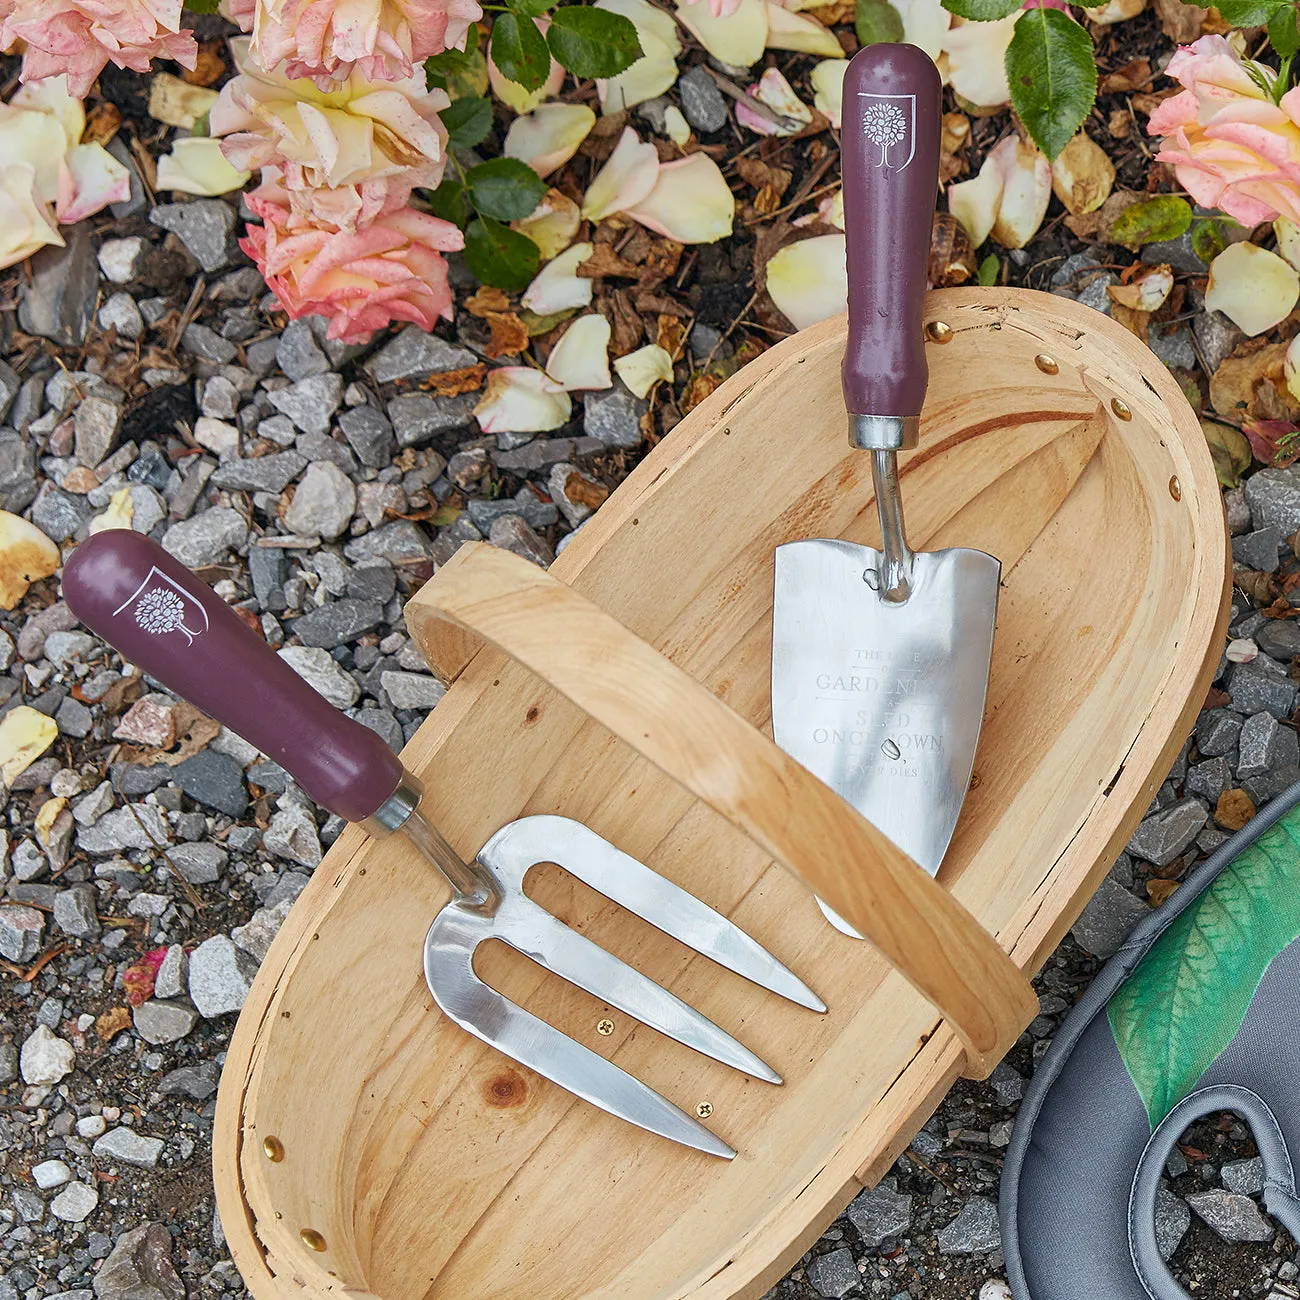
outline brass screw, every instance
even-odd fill
[[[1110,404],[1112,410],[1116,417],[1123,421],[1129,421],[1132,417],[1132,413],[1129,407],[1125,402],[1118,398],[1113,398]]]
[[[952,328],[947,324],[941,321],[932,321],[926,325],[925,331],[929,340],[937,344],[945,344],[951,341],[953,334]]]
[[[695,1108],[696,1115],[701,1119],[705,1119],[712,1115],[713,1109],[712,1103],[708,1101],[701,1101]]]
[[[603,1036],[609,1036],[613,1034],[615,1026],[612,1020],[607,1018],[603,1018],[598,1022],[596,1027],[597,1033]]]
[[[262,1146],[266,1158],[273,1163],[277,1163],[283,1160],[285,1152],[282,1142],[274,1136],[267,1136],[263,1141]]]
[[[1172,498],[1176,501],[1181,501],[1181,485],[1177,476],[1172,476],[1169,481],[1169,491]]]
[[[1049,375],[1056,375],[1059,371],[1059,364],[1054,358],[1045,353],[1040,353],[1035,358],[1035,364],[1040,371]]]
[[[323,1252],[327,1249],[326,1239],[319,1232],[312,1228],[303,1228],[300,1232],[301,1239],[312,1251]]]

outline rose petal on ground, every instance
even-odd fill
[[[957,94],[970,104],[987,108],[995,108],[1009,103],[1010,93],[1005,70],[1005,56],[1019,15],[1018,11],[1002,19],[988,22],[968,21],[953,24],[944,37],[943,49],[947,56],[950,83]]]
[[[1232,244],[1216,257],[1210,266],[1209,281],[1205,297],[1205,308],[1210,311],[1221,311],[1248,335],[1254,336],[1265,332],[1285,319],[1300,298],[1300,277],[1295,269],[1274,253],[1247,242]]]
[[[10,512],[0,511],[0,607],[11,611],[17,605],[32,583],[55,573],[61,562],[60,548],[37,526]]]
[[[989,155],[997,161],[1002,176],[1002,193],[997,215],[993,225],[992,236],[1009,249],[1024,247],[1038,230],[1046,213],[1052,191],[1052,171],[1046,157],[1032,144],[1011,136],[999,143]]]
[[[748,87],[749,94],[781,116],[791,119],[794,125],[782,126],[759,114],[749,104],[741,102],[736,105],[736,117],[738,122],[760,135],[793,135],[813,120],[812,112],[796,95],[786,79],[778,69],[770,68],[765,70],[758,82]]]
[[[618,144],[587,190],[581,209],[582,217],[597,222],[610,214],[627,210],[647,197],[656,185],[659,167],[658,154],[653,144],[642,142],[632,128],[625,127]]]
[[[544,266],[525,291],[521,299],[522,306],[543,316],[567,309],[588,306],[592,300],[594,280],[576,276],[576,268],[593,255],[594,247],[590,242],[583,242],[571,246]]]
[[[724,63],[736,67],[749,67],[761,57],[768,40],[769,10],[765,0],[742,0],[728,17],[714,17],[708,0],[696,0],[689,4],[679,4],[678,13],[683,23],[710,54]]]
[[[489,372],[484,396],[474,408],[474,412],[484,433],[523,432],[545,432],[565,425],[571,413],[571,400],[562,387],[543,372],[529,367],[504,367]]]
[[[841,127],[842,89],[844,77],[849,61],[843,58],[831,58],[818,63],[813,69],[809,78],[814,90],[814,107],[826,117],[836,130]]]
[[[1296,400],[1300,402],[1300,333],[1289,344],[1284,360],[1284,378],[1289,391]]]
[[[608,388],[612,386],[608,356],[611,328],[605,317],[599,313],[590,313],[573,321],[549,356],[546,369],[551,378],[567,391]]]
[[[58,727],[54,720],[30,706],[20,705],[11,710],[0,722],[0,776],[7,787],[12,785],[15,778],[46,751],[58,736]]]
[[[60,172],[56,217],[62,223],[73,224],[100,211],[111,203],[124,202],[130,198],[131,184],[129,170],[103,148],[101,144],[96,143],[77,146],[69,151]]]
[[[161,72],[155,74],[150,84],[148,106],[149,115],[163,124],[191,131],[210,111],[219,96],[216,90],[193,85],[169,73]]]
[[[1174,279],[1170,265],[1160,265],[1152,268],[1128,283],[1108,286],[1108,292],[1113,301],[1131,309],[1148,313],[1157,310],[1167,299],[1173,287]]]
[[[815,237],[786,245],[771,258],[766,269],[766,287],[774,303],[798,330],[847,310],[847,276],[845,258],[845,236],[838,234]]]
[[[671,382],[673,377],[673,364],[669,353],[657,344],[648,344],[615,360],[613,364],[615,371],[626,387],[637,397],[644,399],[657,381]]]
[[[1300,228],[1285,217],[1279,217],[1272,223],[1278,245],[1278,253],[1293,267],[1300,271]]]
[[[113,493],[108,508],[98,515],[92,518],[89,525],[89,533],[93,535],[103,531],[118,529],[130,529],[134,518],[134,507],[131,497],[131,486],[126,486]]]
[[[527,91],[521,85],[506,78],[492,60],[489,43],[487,54],[487,67],[489,84],[494,95],[515,112],[519,114],[530,113],[545,100],[558,93],[564,81],[565,72],[562,66],[552,57],[546,81],[537,90]],[[536,25],[544,35],[549,28],[550,20],[547,16],[536,19]],[[520,21],[529,21],[525,18]]]
[[[902,20],[904,31],[903,40],[924,50],[932,59],[937,60],[943,48],[943,44],[952,22],[952,14],[944,8],[939,0],[891,0]]]
[[[691,127],[679,109],[674,105],[670,104],[664,111],[664,130],[669,139],[680,146],[684,146],[691,137]]]
[[[65,246],[65,242],[59,232],[47,203],[39,197],[36,187],[37,181],[35,169],[24,163],[0,165],[0,269],[17,264],[45,245]]]
[[[596,114],[585,104],[541,104],[530,113],[517,117],[509,126],[503,148],[504,155],[526,162],[543,179],[571,159],[596,122]]]
[[[614,78],[596,80],[597,90],[604,114],[615,113],[663,94],[676,82],[678,74],[677,57],[682,51],[676,23],[669,14],[644,0],[597,0],[595,7],[627,17],[635,25],[643,56]]]
[[[244,188],[252,174],[237,169],[226,159],[219,140],[211,137],[181,137],[175,141],[170,152],[157,159],[157,178],[155,188],[205,197],[213,197]]]
[[[528,236],[538,247],[544,261],[549,261],[569,246],[581,223],[581,214],[578,206],[574,201],[557,189],[549,189],[538,205],[528,217],[511,223],[512,228]]]
[[[1053,191],[1070,213],[1078,215],[1094,211],[1109,197],[1115,178],[1115,169],[1105,151],[1081,131],[1069,142],[1051,165]]]
[[[1147,6],[1146,0],[1108,0],[1108,3],[1096,8],[1088,9],[1087,16],[1090,22],[1099,26],[1106,26],[1133,18],[1144,12]]]
[[[1003,175],[997,161],[990,153],[985,159],[978,174],[970,179],[951,185],[948,192],[949,211],[967,230],[973,247],[977,249],[987,240],[997,217],[1003,189]]]
[[[788,9],[773,0],[767,0],[768,31],[766,44],[768,48],[793,51],[817,55],[823,58],[833,58],[844,51],[831,30],[818,20]]]
[[[684,159],[659,166],[657,182],[648,196],[634,207],[627,210],[627,215],[660,234],[683,244],[713,243],[732,234],[735,208],[734,198],[718,166],[706,153],[694,153]]]

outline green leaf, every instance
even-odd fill
[[[192,13],[201,14],[210,14],[218,12],[218,0],[187,0],[184,7]]]
[[[856,6],[855,29],[859,44],[863,46],[879,43],[894,43],[903,41],[904,31],[901,15],[888,0],[857,0]]]
[[[550,70],[550,55],[546,41],[532,19],[519,17],[512,13],[499,14],[493,26],[490,45],[492,60],[504,77],[530,91],[538,90],[545,82]]]
[[[508,8],[517,14],[524,17],[533,18],[541,16],[553,7],[559,0],[506,0]]]
[[[1288,814],[1231,863],[1192,905],[1176,918],[1109,1002],[1107,1014],[1118,1050],[1144,1104],[1152,1129],[1186,1096],[1239,1030],[1261,978],[1274,958],[1300,934],[1300,811]]]
[[[1292,7],[1291,0],[1223,0],[1216,6],[1225,21],[1235,27],[1245,27],[1262,26],[1268,24],[1279,11]]]
[[[1222,222],[1217,219],[1205,219],[1197,222],[1191,229],[1191,244],[1193,252],[1200,260],[1208,265],[1227,246]]]
[[[502,157],[495,158],[471,168],[465,175],[471,201],[480,214],[506,221],[519,220],[528,216],[534,211],[547,189],[546,183],[526,164],[516,159]]]
[[[942,0],[943,8],[963,18],[979,21],[992,21],[1004,18],[1022,7],[1022,0]]]
[[[540,251],[531,240],[490,217],[480,217],[471,222],[466,232],[464,255],[466,266],[482,283],[510,291],[518,291],[526,287],[535,275],[540,261]]]
[[[1273,49],[1283,58],[1292,58],[1300,49],[1300,27],[1297,23],[1297,12],[1294,5],[1289,4],[1277,12],[1268,22],[1268,37]]]
[[[1000,261],[996,254],[990,253],[981,262],[978,269],[978,284],[983,287],[990,287],[995,285],[1000,271]]]
[[[1130,205],[1111,225],[1109,240],[1134,251],[1148,243],[1179,238],[1190,226],[1193,212],[1186,200],[1178,196],[1162,195]]]
[[[1081,127],[1095,101],[1097,85],[1096,57],[1090,34],[1064,12],[1053,8],[1029,9],[1017,22],[1004,60],[1014,108],[1034,141],[1051,161],[1057,157]]]
[[[468,196],[464,185],[457,180],[445,179],[437,189],[427,193],[433,215],[450,222],[463,229],[471,214]]]
[[[582,78],[610,78],[624,71],[643,55],[635,25],[627,17],[607,10],[571,5],[558,9],[554,14],[546,39],[556,60],[576,76]]]
[[[472,97],[456,99],[440,113],[441,121],[448,131],[448,146],[453,149],[469,149],[482,142],[492,127],[492,104],[485,98]]]
[[[468,29],[465,50],[449,49],[424,61],[428,86],[446,90],[452,99],[484,96],[488,88],[486,58],[480,46],[478,26],[472,24]]]

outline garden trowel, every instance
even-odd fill
[[[933,876],[944,859],[970,779],[987,689],[1000,574],[998,559],[967,547],[914,554],[905,539],[896,452],[916,447],[927,376],[922,320],[940,141],[940,77],[929,55],[908,44],[879,43],[865,48],[851,62],[844,79],[842,159],[848,288],[848,341],[842,371],[851,445],[869,455],[883,546],[879,550],[836,539],[790,542],[776,549],[772,670],[772,718],[776,743],[841,795]],[[858,933],[822,903],[828,918],[848,935]]]

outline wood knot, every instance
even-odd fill
[[[530,724],[535,723],[540,715],[540,709],[534,705],[527,710],[525,717],[526,724]]]
[[[528,1083],[523,1075],[513,1069],[507,1068],[489,1078],[483,1086],[483,1099],[488,1106],[497,1109],[507,1109],[519,1107],[528,1100]]]

